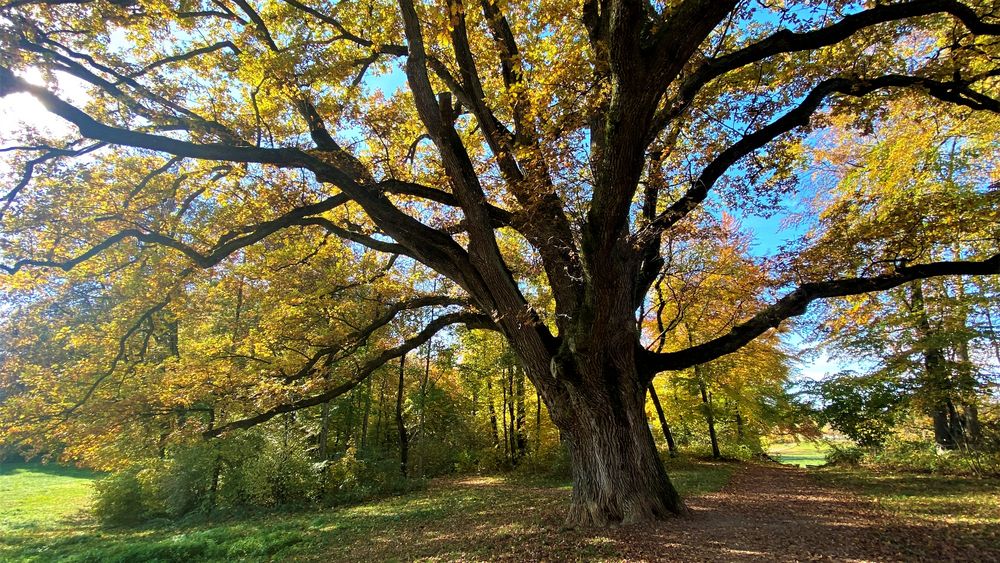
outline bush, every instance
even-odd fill
[[[225,470],[222,476],[224,495],[229,504],[237,506],[244,505],[267,507],[304,504],[316,499],[320,492],[321,480],[311,461],[302,449],[264,442],[261,448],[256,450],[237,451],[235,457],[232,452],[226,457]]]
[[[403,477],[400,472],[398,459],[376,456],[365,458],[360,457],[352,446],[344,455],[337,459],[315,465],[320,469],[322,484],[322,501],[327,504],[340,504],[356,502],[380,496],[405,492],[421,488],[425,480]]]
[[[727,459],[738,460],[744,462],[749,461],[757,457],[762,450],[746,443],[740,443],[738,444],[726,444],[721,449],[722,458]]]
[[[95,501],[93,507],[94,516],[104,525],[111,526],[123,526],[136,524],[148,518],[149,511],[145,501],[141,482],[138,476],[139,468],[132,468],[125,471],[114,473],[97,481],[95,485]]]
[[[936,445],[931,442],[911,440],[895,440],[887,443],[885,447],[869,456],[866,462],[875,467],[887,470],[942,474],[987,476],[1000,474],[1000,453],[984,447],[972,448],[965,450],[951,450],[939,451]]]
[[[190,444],[174,449],[170,459],[145,460],[115,473],[100,482],[96,490],[95,514],[103,524],[116,526],[139,524],[154,518],[179,519],[207,514],[214,510],[274,508],[304,505],[310,503],[342,504],[410,490],[422,486],[423,482],[400,476],[398,459],[378,456],[364,458],[352,447],[340,458],[317,463],[295,442],[286,443],[263,432],[247,432],[226,439]]]
[[[844,465],[855,466],[859,465],[865,456],[865,451],[857,446],[849,445],[839,445],[835,443],[828,442],[830,450],[825,457],[827,464],[832,465]]]
[[[178,450],[173,459],[161,464],[157,481],[151,484],[159,490],[149,490],[149,495],[161,501],[167,515],[173,517],[180,517],[194,512],[207,513],[213,509],[215,500],[212,493],[213,476],[219,462],[219,455],[215,443],[205,443],[188,446]]]

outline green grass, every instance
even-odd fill
[[[562,521],[568,505],[571,486],[567,480],[552,481],[495,477],[456,477],[433,481],[428,489],[350,507],[274,513],[181,524],[163,523],[135,529],[102,529],[86,518],[72,522],[62,519],[88,504],[90,476],[81,472],[36,466],[22,466],[0,473],[0,492],[17,487],[21,498],[34,499],[20,504],[33,507],[9,517],[13,523],[0,531],[0,561],[52,561],[95,562],[156,561],[161,562],[200,561],[333,560],[490,559],[522,552],[528,559],[582,559],[613,554],[614,546],[579,531],[562,530]],[[693,495],[717,490],[728,482],[732,466],[671,460],[667,471],[682,494]],[[524,552],[525,545],[543,550],[533,556]],[[0,512],[8,519],[8,504],[0,501]]]
[[[937,527],[945,537],[966,549],[995,546],[1000,539],[1000,479],[990,479],[944,475],[889,472],[883,473],[861,468],[829,467],[817,472],[818,477],[839,487],[850,489],[877,502],[882,508],[891,512],[904,521],[925,527]]]
[[[23,528],[51,528],[65,525],[65,520],[77,516],[89,506],[95,474],[88,471],[52,465],[26,464],[11,464],[0,464],[0,533]]]
[[[830,448],[826,443],[815,441],[802,441],[798,442],[780,443],[771,445],[768,450],[768,454],[784,464],[793,465],[804,467],[821,466],[826,463],[825,457]]]
[[[729,482],[733,469],[733,465],[729,463],[704,461],[695,462],[680,458],[665,460],[666,469],[674,486],[681,492],[682,496],[693,496],[702,495],[720,490]]]

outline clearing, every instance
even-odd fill
[[[826,464],[826,454],[830,451],[830,447],[826,442],[809,440],[802,440],[796,442],[774,443],[767,450],[768,454],[781,463],[801,467],[822,466]]]
[[[626,526],[608,530],[566,530],[561,527],[570,492],[568,484],[489,477],[450,478],[433,481],[427,490],[344,508],[249,515],[235,518],[117,530],[100,529],[85,518],[62,520],[87,503],[87,473],[33,466],[0,470],[0,561],[234,561],[293,560],[297,561],[440,560],[668,560],[686,561],[751,560],[878,560],[935,561],[961,559],[1000,560],[1000,488],[997,481],[928,477],[927,481],[891,481],[859,471],[809,470],[773,464],[684,463],[669,470],[687,497],[692,516],[652,525]],[[42,499],[64,496],[64,502],[54,504]],[[899,489],[898,498],[890,503],[888,493]],[[12,494],[11,481],[22,485]]]

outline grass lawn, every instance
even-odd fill
[[[803,441],[797,442],[779,443],[771,445],[768,449],[768,454],[782,463],[790,465],[795,465],[800,467],[821,466],[826,463],[825,457],[830,448],[826,443],[817,441]]]
[[[24,464],[0,464],[0,533],[9,533],[13,530],[24,529],[52,528],[66,525],[66,520],[77,516],[89,505],[95,474],[88,471],[54,465]]]
[[[0,472],[0,492],[13,488],[9,480],[17,480],[21,497],[64,499],[54,503],[31,502],[31,511],[10,512],[6,503],[0,503],[0,512],[5,523],[0,529],[0,561],[75,561],[79,562],[172,561],[352,560],[365,561],[428,559],[434,560],[520,558],[576,559],[614,556],[614,545],[580,531],[560,530],[571,490],[569,483],[498,477],[458,477],[436,480],[425,490],[350,507],[251,515],[208,522],[157,525],[136,529],[102,529],[85,519],[70,522],[60,519],[86,506],[89,477],[68,470],[61,475],[41,467],[22,466],[16,470]],[[668,471],[682,494],[695,495],[720,489],[727,483],[733,467],[726,464],[672,462]]]
[[[815,473],[819,478],[838,486],[853,490],[876,501],[882,508],[891,512],[904,521],[925,528],[929,527],[958,546],[964,546],[966,550],[1000,544],[1000,479],[988,479],[926,474],[898,473],[880,473],[861,468],[829,467]]]

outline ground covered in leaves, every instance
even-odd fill
[[[303,512],[249,515],[210,522],[165,523],[140,529],[104,530],[79,517],[74,520],[45,519],[36,511],[5,519],[0,527],[0,561],[257,561],[510,560],[711,561],[774,560],[899,561],[1000,560],[1000,489],[996,481],[927,477],[928,481],[896,482],[886,477],[839,470],[806,470],[773,464],[693,464],[673,466],[671,473],[688,499],[691,516],[659,523],[600,530],[565,530],[561,524],[571,492],[568,484],[495,477],[450,478],[433,482],[427,490],[352,507]],[[10,505],[0,504],[0,514],[10,511]]]

